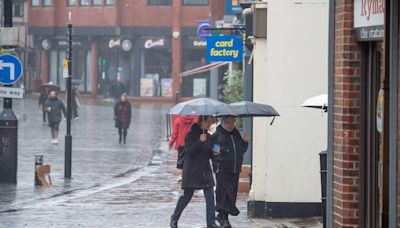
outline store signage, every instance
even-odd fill
[[[117,40],[111,39],[110,38],[109,44],[109,48],[112,48],[116,46],[121,46],[121,39],[115,39]]]
[[[123,39],[122,45],[122,49],[125,51],[130,51],[132,47],[132,42],[130,40],[126,39],[124,41]]]
[[[21,99],[23,98],[24,90],[25,89],[20,88],[4,87],[0,87],[0,97],[3,98],[14,98]]]
[[[243,42],[241,38],[233,36],[211,36],[207,38],[207,60],[211,62],[215,61],[219,61],[238,62],[242,61]]]
[[[165,43],[164,39],[161,39],[154,41],[150,39],[146,41],[144,45],[145,48],[148,49],[155,47],[162,47],[166,44]]]
[[[204,22],[200,24],[197,29],[197,33],[198,37],[204,39],[209,36],[211,35],[211,30],[205,30],[211,28],[210,23],[208,22]]]
[[[43,49],[46,50],[50,50],[51,48],[51,41],[47,39],[43,39],[41,44]]]
[[[67,46],[68,44],[69,43],[65,40],[59,40],[58,43],[59,46]],[[81,41],[72,41],[72,45],[75,46],[80,46],[82,45]]]
[[[194,40],[193,42],[193,46],[196,47],[206,47],[207,43],[206,41],[202,40]]]
[[[359,41],[374,41],[383,40],[384,36],[384,17],[385,7],[384,0],[354,0],[354,27],[356,31],[356,39]]]

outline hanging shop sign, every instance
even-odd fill
[[[208,36],[207,39],[207,59],[209,62],[220,61],[234,62],[238,62],[242,61],[243,42],[240,37],[232,36]]]
[[[118,46],[118,47],[121,46],[121,39],[110,39],[109,42],[109,48],[112,48]]]
[[[211,26],[209,22],[204,22],[200,24],[197,28],[197,34],[199,38],[204,39],[209,36],[211,35],[211,31],[206,29],[212,28],[211,27]]]
[[[242,9],[240,5],[240,0],[225,0],[225,15],[231,15],[240,14],[242,11]]]
[[[132,47],[132,42],[130,40],[126,39],[122,41],[122,49],[125,51],[130,51]]]
[[[384,36],[384,17],[385,7],[384,0],[354,0],[354,26],[356,33],[356,41],[378,41],[383,40]]]
[[[41,43],[43,49],[46,50],[46,51],[51,49],[51,41],[48,39],[43,39]]]

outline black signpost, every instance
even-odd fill
[[[67,132],[65,138],[65,167],[64,178],[69,179],[71,178],[71,174],[72,152],[72,145],[71,124],[71,120],[72,112],[71,107],[72,107],[71,103],[72,101],[71,90],[72,76],[71,78],[72,66],[72,32],[71,13],[69,13],[68,32],[68,40],[67,57],[68,67],[67,90]]]
[[[12,109],[12,98],[4,98],[3,110],[0,116],[0,183],[10,183],[17,184],[17,167],[18,149],[17,145],[18,141],[17,139],[18,121]],[[13,27],[12,16],[12,0],[4,0],[4,27]],[[2,48],[7,49],[11,49],[16,47],[3,46]],[[5,85],[5,87],[12,87],[12,85]],[[8,77],[12,77],[9,74]]]

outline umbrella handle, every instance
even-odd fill
[[[276,116],[274,116],[270,124],[270,126],[274,123],[275,117]]]

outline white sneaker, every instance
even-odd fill
[[[54,144],[58,144],[58,139],[54,139]]]
[[[79,120],[79,117],[75,117],[74,120]]]
[[[51,142],[51,144],[55,144],[55,139],[52,139]]]

